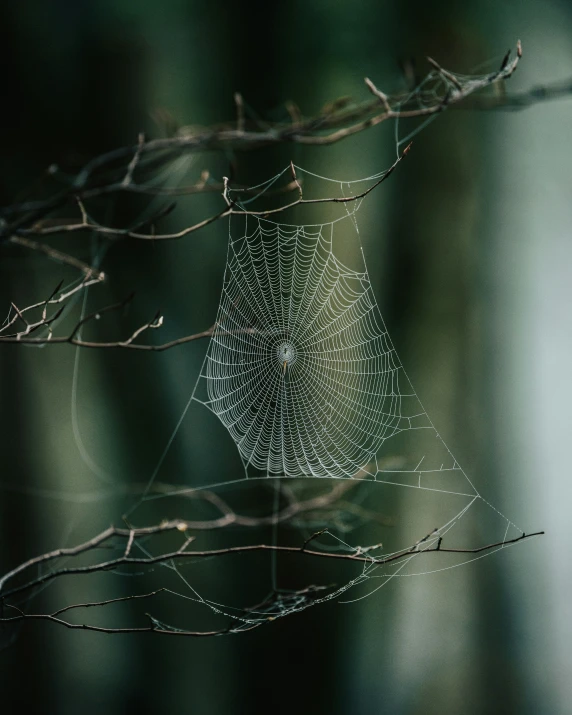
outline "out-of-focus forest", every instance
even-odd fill
[[[396,579],[367,599],[345,606],[332,601],[243,634],[212,638],[113,635],[67,630],[49,622],[25,623],[6,639],[0,655],[0,710],[66,714],[186,712],[199,715],[245,713],[561,714],[572,709],[572,568],[569,556],[571,355],[572,95],[550,100],[537,91],[535,104],[514,110],[450,109],[418,134],[406,162],[365,201],[359,215],[360,233],[381,312],[410,378],[438,430],[486,499],[527,531],[546,529],[546,535],[461,567],[419,577]],[[247,116],[262,123],[285,120],[288,100],[309,117],[337,98],[372,99],[362,79],[368,76],[388,93],[401,90],[427,72],[426,55],[452,70],[468,73],[499,64],[520,37],[525,55],[504,90],[509,94],[572,79],[572,7],[563,0],[447,2],[189,2],[29,0],[2,5],[2,119],[0,194],[2,206],[36,196],[50,164],[72,173],[97,154],[136,143],[137,134],[161,137],[180,126],[205,127],[236,119],[235,91],[245,98]],[[117,521],[125,507],[126,485],[148,479],[192,391],[207,343],[199,341],[160,353],[0,345],[0,574],[38,553],[75,544]],[[220,220],[177,242],[114,241],[100,263],[108,278],[100,293],[88,293],[89,309],[136,291],[136,314],[114,315],[96,334],[120,335],[124,320],[146,320],[158,307],[165,317],[161,341],[207,329],[215,318],[227,250],[228,225]],[[384,124],[327,146],[287,145],[219,155],[212,160],[220,178],[230,166],[235,179],[248,186],[266,180],[292,161],[320,175],[362,178],[389,167],[396,156],[392,129]],[[238,466],[234,444],[213,418],[192,407],[165,467],[212,481]],[[0,244],[0,311],[37,301],[74,272],[32,251]],[[220,210],[220,194],[179,198],[177,210],[160,224],[168,231]],[[119,575],[110,572],[94,587],[82,579],[42,591],[43,604],[63,594],[75,603],[109,597],[103,586],[118,583]],[[253,564],[238,560],[211,567],[207,574],[223,589],[239,592],[261,576]],[[105,204],[108,222],[125,223],[148,208],[144,196]],[[411,501],[404,494],[382,505],[396,531],[409,528]],[[88,260],[93,259],[93,237],[76,233],[51,244]],[[197,153],[188,164],[198,177],[210,159]],[[114,625],[130,621],[129,604],[124,604]]]

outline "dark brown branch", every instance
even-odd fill
[[[205,170],[202,174],[200,180],[193,184],[179,187],[165,187],[131,183],[125,184],[121,181],[98,186],[80,191],[75,195],[83,201],[116,193],[133,193],[154,196],[171,196],[175,197],[213,193],[222,193],[224,186],[223,182],[209,181],[209,172]],[[3,214],[10,215],[25,212],[36,211],[54,207],[48,205],[50,201],[38,200],[10,205],[2,208]],[[267,192],[265,196],[276,196],[290,192],[297,188],[293,181],[284,186]],[[244,192],[249,195],[257,195],[258,191],[249,187],[241,185],[234,185],[232,190]],[[64,219],[52,219],[58,221],[58,225],[65,225]],[[68,223],[77,224],[76,219],[70,219]],[[36,222],[40,225],[46,224],[48,220]]]
[[[357,480],[337,484],[326,494],[298,501],[292,492],[286,491],[287,503],[282,509],[271,515],[260,517],[247,517],[236,514],[220,496],[209,490],[196,491],[178,490],[177,495],[205,500],[220,511],[223,516],[207,521],[173,520],[150,526],[137,528],[130,525],[126,528],[110,527],[91,539],[74,547],[58,549],[28,560],[0,578],[0,604],[16,611],[17,615],[0,618],[0,623],[8,625],[27,620],[39,620],[50,621],[68,628],[119,634],[142,632],[155,632],[167,635],[207,636],[247,630],[275,618],[272,611],[253,620],[251,614],[260,608],[245,609],[245,617],[238,620],[240,625],[214,631],[194,631],[174,629],[161,623],[148,614],[150,625],[146,627],[114,628],[70,623],[61,617],[64,613],[82,608],[103,607],[113,603],[150,598],[161,593],[175,593],[164,587],[145,594],[137,594],[94,602],[72,604],[61,608],[50,614],[28,614],[5,600],[31,592],[60,577],[104,572],[122,567],[143,566],[151,567],[163,563],[173,565],[184,562],[243,553],[271,552],[356,562],[373,568],[429,553],[476,554],[494,550],[545,533],[523,534],[516,538],[471,549],[443,548],[441,535],[434,546],[432,538],[439,530],[435,530],[421,539],[412,547],[384,556],[372,557],[371,552],[381,548],[381,544],[357,547],[350,553],[311,550],[307,548],[311,541],[328,530],[322,529],[314,533],[298,547],[264,543],[215,549],[188,551],[188,547],[195,538],[191,531],[235,525],[250,526],[261,526],[289,520],[306,512],[314,512],[333,505],[343,505],[339,498],[361,481]],[[39,569],[50,562],[65,557],[76,557],[110,547],[117,548],[110,542],[123,539],[126,545],[120,556],[87,565],[56,568],[10,588],[10,581],[21,580],[26,571]],[[131,556],[133,548],[138,540],[179,531],[186,539],[178,549],[156,555]],[[280,602],[283,598],[295,600],[305,594],[306,602],[301,606],[296,602],[296,608],[304,608],[312,604],[312,595],[325,587],[310,587],[286,596],[275,595]],[[266,606],[273,605],[272,597]],[[426,543],[428,548],[419,548]]]
[[[322,529],[317,531],[313,533],[310,537],[306,539],[301,548],[300,551],[303,552],[306,550],[307,545],[317,538],[321,535],[328,531],[327,527]]]
[[[0,624],[14,624],[24,621],[49,621],[65,627],[72,630],[83,630],[109,634],[153,633],[172,636],[201,637],[224,635],[232,631],[228,628],[210,631],[196,631],[162,628],[157,627],[153,621],[146,627],[118,628],[112,628],[97,626],[86,624],[73,624],[60,618],[53,614],[27,614],[13,606],[7,606],[18,611],[18,615],[13,617],[5,618],[0,618]],[[256,623],[249,627],[243,627],[239,630],[244,631],[258,626],[260,624]],[[129,597],[124,600],[130,600],[137,597]]]
[[[519,42],[515,58],[505,62],[499,71],[470,81],[461,87],[453,74],[437,65],[439,74],[452,90],[431,103],[411,108],[403,105],[404,97],[387,98],[369,79],[365,81],[376,100],[347,108],[345,102],[331,103],[331,108],[316,117],[287,124],[266,125],[256,131],[244,129],[243,102],[239,94],[235,96],[238,111],[237,124],[230,128],[216,128],[196,133],[183,130],[178,136],[147,141],[140,137],[136,147],[123,147],[94,158],[78,173],[71,186],[44,202],[37,202],[31,207],[29,203],[9,208],[5,215],[12,213],[23,214],[10,223],[2,226],[2,235],[10,237],[26,226],[31,226],[48,213],[66,203],[70,197],[86,198],[90,191],[101,192],[110,190],[109,182],[104,182],[104,187],[92,186],[95,176],[116,166],[118,162],[129,158],[128,170],[120,182],[112,182],[113,190],[126,189],[137,190],[132,180],[135,167],[140,165],[144,159],[159,156],[165,162],[186,152],[213,150],[249,150],[281,143],[295,143],[317,145],[328,145],[365,130],[393,117],[422,117],[441,111],[446,107],[460,103],[475,92],[509,78],[515,71],[522,53]],[[62,226],[62,231],[92,229],[109,236],[129,236],[133,238],[150,238],[136,233],[98,226],[93,227],[86,219],[70,228]],[[204,227],[221,216],[217,215],[177,234],[171,234],[168,238],[178,238]],[[392,106],[400,107],[396,111]]]
[[[144,556],[140,557],[122,556],[86,566],[69,567],[53,570],[12,589],[2,590],[7,582],[31,566],[66,555],[74,555],[95,549],[115,535],[130,539],[131,529],[116,529],[112,527],[93,539],[73,549],[61,549],[30,560],[7,574],[0,581],[0,598],[5,599],[36,588],[62,576],[82,575],[113,570],[121,566],[149,566],[161,563],[217,557],[240,553],[267,552],[302,554],[313,557],[380,565],[386,565],[405,558],[431,553],[476,554],[507,546],[543,534],[543,531],[522,535],[513,539],[494,543],[472,549],[443,548],[441,544],[436,547],[419,550],[406,549],[384,557],[368,557],[362,549],[350,554],[305,549],[306,543],[299,547],[268,544],[248,545],[198,551],[177,551],[165,553],[155,556]],[[134,531],[137,536],[176,530],[186,530],[186,521],[177,521]]]
[[[291,102],[288,108],[291,124],[265,124],[247,128],[242,96],[236,93],[236,123],[199,132],[187,130],[172,138],[148,141],[140,134],[136,147],[124,147],[92,159],[76,176],[72,184],[45,201],[31,201],[6,208],[3,215],[15,217],[11,224],[0,222],[0,239],[36,252],[80,270],[85,276],[83,283],[59,295],[61,284],[42,302],[22,309],[13,304],[14,315],[0,328],[0,342],[36,344],[65,343],[85,347],[125,348],[160,351],[201,338],[211,337],[217,327],[159,345],[140,345],[135,342],[144,331],[160,327],[162,319],[159,315],[135,330],[125,341],[91,342],[78,338],[81,328],[104,313],[121,309],[131,298],[83,317],[67,336],[52,337],[51,326],[61,316],[63,305],[49,316],[49,306],[64,302],[70,295],[104,278],[103,273],[76,258],[28,237],[91,231],[110,237],[150,240],[169,240],[181,238],[229,215],[274,215],[302,204],[333,202],[343,203],[360,200],[388,178],[408,151],[410,146],[375,184],[357,196],[306,200],[292,163],[292,181],[280,191],[297,190],[297,200],[268,211],[243,211],[229,197],[228,179],[222,185],[208,181],[208,174],[194,185],[177,188],[155,187],[134,181],[146,172],[187,152],[214,150],[249,150],[280,143],[329,145],[396,117],[422,117],[436,114],[451,106],[468,106],[470,94],[510,78],[522,54],[519,42],[514,60],[507,54],[497,72],[463,83],[432,59],[428,59],[434,70],[430,76],[440,94],[429,103],[416,105],[404,95],[386,96],[369,78],[364,81],[375,99],[353,107],[346,101],[335,101],[317,117],[305,119]],[[285,491],[288,503],[274,514],[256,517],[238,514],[214,492],[176,493],[207,501],[221,513],[216,518],[198,521],[174,520],[146,528],[110,528],[76,547],[55,550],[28,560],[0,578],[0,604],[15,611],[17,615],[0,619],[2,624],[28,620],[47,620],[66,627],[110,633],[155,632],[171,635],[207,636],[228,633],[231,629],[201,632],[165,628],[149,615],[150,626],[139,628],[107,628],[67,623],[61,616],[74,609],[100,607],[124,601],[151,598],[168,590],[163,588],[149,593],[66,606],[50,614],[28,614],[4,599],[34,590],[62,576],[102,572],[122,567],[147,566],[163,563],[172,564],[241,553],[272,552],[357,562],[371,566],[384,565],[429,553],[476,554],[507,546],[543,533],[523,534],[517,538],[472,549],[443,548],[438,529],[418,541],[413,547],[385,556],[371,556],[382,544],[356,547],[352,552],[340,553],[307,548],[310,543],[328,529],[318,530],[299,547],[264,543],[218,549],[187,551],[195,537],[188,532],[231,526],[262,526],[289,521],[334,505],[351,507],[338,499],[346,490],[345,483],[325,495],[299,501]],[[155,234],[155,223],[173,209],[171,204],[143,222],[124,230],[100,225],[90,218],[84,201],[120,191],[156,195],[200,194],[209,191],[220,191],[227,207],[214,215],[172,234]],[[519,95],[477,99],[472,105],[481,108],[521,108],[535,102],[572,93],[570,82],[547,91],[533,90]],[[28,571],[66,557],[75,557],[104,548],[112,548],[121,540],[120,556],[84,566],[55,568],[23,583]],[[137,540],[179,530],[186,539],[178,549],[157,555],[133,556]],[[46,218],[50,213],[76,202],[81,219]],[[19,322],[25,327],[10,336],[6,331]],[[50,331],[46,338],[31,335],[43,327]],[[33,308],[41,312],[39,321],[31,318]],[[294,594],[311,593],[319,587],[309,587]],[[242,625],[236,629],[245,630],[259,624]],[[274,604],[273,597],[260,605]]]
[[[214,491],[183,488],[175,489],[173,485],[156,482],[152,490],[156,494],[207,501],[220,512],[221,516],[213,519],[196,521],[186,520],[185,525],[190,530],[211,530],[235,526],[251,528],[283,523],[290,523],[308,513],[321,513],[333,507],[361,518],[381,522],[384,526],[392,525],[392,521],[378,514],[374,514],[360,506],[344,500],[345,494],[359,485],[362,476],[359,472],[352,480],[343,480],[336,483],[327,493],[299,500],[282,485],[281,493],[288,498],[288,503],[281,509],[271,514],[255,517],[237,513]]]
[[[338,502],[345,493],[359,485],[359,473],[354,480],[342,481],[335,484],[327,493],[304,500],[298,500],[292,495],[287,505],[281,510],[271,515],[256,517],[247,516],[236,513],[225,500],[213,491],[209,490],[182,489],[176,490],[170,485],[159,482],[154,485],[154,492],[161,494],[174,495],[207,502],[216,508],[223,516],[209,520],[194,521],[188,520],[173,520],[149,527],[127,529],[110,527],[88,541],[74,547],[52,551],[27,561],[0,579],[0,594],[5,583],[23,571],[61,557],[75,556],[97,548],[114,537],[127,538],[127,543],[124,555],[127,557],[136,538],[146,537],[176,530],[180,532],[215,529],[230,526],[258,527],[288,521],[301,514],[326,508]]]
[[[0,328],[0,341],[11,342],[34,342],[36,339],[27,337],[32,331],[48,326],[61,312],[60,308],[57,314],[48,318],[47,313],[47,306],[61,304],[80,291],[103,280],[104,274],[101,272],[97,278],[88,279],[87,277],[79,284],[55,297],[55,293],[47,300],[19,309],[12,301],[12,306],[16,314],[5,321]],[[18,320],[22,321],[26,326],[26,330],[13,334],[8,333],[9,329],[13,327]],[[39,320],[33,321],[31,317],[29,318],[24,317],[28,312],[41,309],[41,315]],[[37,339],[38,344],[42,344],[50,342],[50,337]],[[56,292],[61,288],[61,283]]]
[[[66,343],[80,347],[101,348],[127,348],[159,352],[198,339],[211,336],[214,331],[214,326],[206,331],[181,338],[157,346],[137,344],[135,341],[144,331],[161,327],[163,320],[159,315],[133,332],[126,340],[114,341],[86,341],[76,337],[81,327],[105,312],[117,310],[125,305],[125,301],[95,312],[81,319],[68,336],[54,337],[51,332],[45,337],[29,337],[29,328],[14,335],[0,335],[0,342],[17,344],[25,343],[38,345]],[[120,231],[120,235],[148,240],[163,240],[181,237],[197,230],[207,224],[225,216],[236,215],[247,215],[266,216],[282,212],[301,204],[334,203],[348,203],[361,200],[389,178],[398,165],[408,154],[411,147],[411,142],[392,165],[377,181],[364,191],[354,196],[317,199],[305,199],[293,163],[291,167],[293,182],[298,190],[298,199],[277,209],[262,211],[245,211],[235,207],[229,196],[228,178],[224,178],[223,198],[227,206],[225,210],[214,216],[175,234],[142,234],[132,231]],[[84,209],[80,202],[82,213],[82,222],[78,224],[66,225],[62,228],[64,232],[87,229],[108,234],[117,234],[116,230],[89,223]],[[57,233],[60,227],[36,228],[36,233],[46,234]],[[44,314],[44,322],[37,324],[36,328],[49,325]]]
[[[127,339],[118,341],[88,341],[75,337],[77,328],[69,336],[31,337],[24,332],[19,335],[0,336],[0,344],[12,344],[45,345],[68,344],[82,348],[127,349],[140,350],[154,352],[161,352],[196,340],[210,337],[214,331],[214,326],[198,333],[189,335],[164,343],[156,345],[134,343],[135,339],[148,329],[156,329],[162,326],[162,316],[158,316],[136,329]],[[89,316],[91,320],[108,309],[116,309],[121,306],[118,304],[101,310]],[[48,324],[43,320],[40,327]]]
[[[297,178],[294,182],[299,191],[299,197],[294,201],[274,209],[257,211],[239,209],[228,197],[229,190],[228,180],[225,176],[223,195],[227,208],[217,213],[212,216],[176,232],[168,234],[144,233],[131,229],[118,229],[84,221],[77,223],[48,226],[43,226],[21,231],[26,235],[48,235],[72,233],[86,231],[97,233],[105,236],[157,241],[176,240],[195,232],[216,221],[233,215],[238,216],[265,216],[281,213],[300,205],[305,204],[334,203],[349,203],[362,199],[387,179],[391,175],[398,165],[407,155],[411,147],[411,142],[394,163],[383,175],[379,180],[366,190],[357,195],[346,197],[332,197],[316,199],[304,199],[301,193],[301,188]]]
[[[90,608],[101,607],[112,604],[121,602],[139,600],[153,597],[168,590],[164,588],[160,588],[154,591],[144,594],[137,594],[94,602],[90,602],[74,604],[69,605],[58,610],[51,614],[54,618],[66,612],[77,609],[84,608]],[[8,607],[14,608],[15,607],[8,604]]]
[[[128,539],[124,554],[127,558],[136,539],[174,531],[180,532],[219,529],[230,526],[257,527],[290,521],[304,513],[320,511],[336,504],[344,508],[351,506],[339,500],[345,493],[354,488],[360,483],[358,474],[355,479],[336,483],[327,493],[303,500],[298,500],[292,495],[287,505],[282,509],[270,515],[255,517],[238,514],[217,494],[210,490],[194,490],[184,489],[174,490],[173,486],[159,482],[153,487],[156,493],[174,495],[208,502],[221,512],[222,517],[206,520],[179,520],[167,521],[155,526],[139,528],[122,528],[110,527],[91,539],[74,547],[58,549],[28,560],[0,578],[0,595],[5,584],[23,571],[62,557],[76,556],[95,549],[115,537]],[[366,513],[362,516],[370,516]]]

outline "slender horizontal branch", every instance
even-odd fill
[[[101,225],[90,219],[82,201],[119,192],[126,192],[156,195],[196,195],[208,192],[226,192],[226,184],[213,181],[205,170],[198,181],[188,186],[164,187],[139,181],[138,176],[178,158],[185,152],[209,151],[250,150],[278,143],[331,144],[393,118],[422,118],[456,106],[481,109],[519,109],[544,100],[566,96],[572,93],[572,81],[560,82],[511,95],[501,90],[490,97],[476,94],[490,86],[502,87],[517,69],[523,51],[519,42],[513,57],[507,53],[497,71],[471,78],[463,77],[443,68],[433,59],[427,58],[432,70],[416,90],[387,95],[366,77],[365,82],[374,99],[356,105],[345,99],[331,102],[316,117],[304,118],[292,102],[287,104],[291,123],[265,123],[247,127],[242,96],[236,92],[237,118],[235,122],[200,131],[183,127],[177,136],[151,140],[140,135],[135,146],[122,147],[96,157],[87,163],[68,184],[48,199],[24,202],[5,207],[0,212],[0,240],[41,253],[54,260],[76,267],[87,275],[97,275],[97,270],[74,256],[36,241],[32,238],[89,231],[108,238],[127,238],[156,241],[180,239],[236,212],[236,207],[230,204],[211,216],[171,233],[158,233],[155,228],[156,221],[173,207],[168,207],[139,226],[123,228]],[[309,200],[302,197],[301,186],[294,176],[294,181],[276,193],[299,189],[298,200],[268,212],[240,211],[252,215],[268,215],[282,212],[301,203],[356,200],[361,197]],[[70,203],[78,203],[82,215],[81,220],[45,217]],[[161,350],[194,338],[190,338],[152,349]],[[115,341],[109,347],[123,347],[124,341]],[[49,173],[56,176],[58,168],[51,167]],[[142,226],[150,226],[149,233],[141,231]],[[86,343],[85,347],[98,347],[93,343]],[[128,163],[121,171],[122,162]]]
[[[141,344],[133,342],[144,330],[160,327],[153,321],[142,326],[126,339],[117,341],[90,341],[77,338],[72,335],[55,337],[36,337],[0,336],[0,344],[24,344],[40,346],[45,345],[67,344],[84,348],[97,348],[112,349],[117,348],[159,352],[197,340],[209,337],[213,334],[213,327],[209,328],[203,331],[160,344]]]
[[[237,554],[259,552],[268,552],[298,554],[313,557],[379,565],[386,565],[419,554],[441,553],[460,554],[477,554],[513,544],[545,533],[543,532],[525,533],[513,539],[489,544],[472,549],[462,548],[444,548],[440,539],[434,548],[420,549],[417,543],[413,549],[406,549],[386,556],[376,557],[367,555],[369,547],[357,549],[352,553],[345,553],[309,550],[305,541],[302,547],[268,544],[247,545],[196,551],[173,551],[155,556],[122,556],[86,566],[66,567],[48,572],[12,589],[2,590],[7,581],[31,566],[66,555],[76,555],[96,548],[113,536],[121,536],[129,538],[132,530],[110,528],[92,540],[72,549],[61,549],[29,561],[4,576],[0,581],[0,599],[5,599],[29,590],[34,589],[62,576],[82,575],[113,570],[121,566],[148,566],[168,562],[172,563]],[[147,528],[144,533],[148,534],[175,530],[186,531],[186,521],[177,521],[156,527]]]
[[[409,152],[411,144],[409,144],[388,170],[368,188],[360,193],[349,197],[337,197],[318,199],[304,199],[302,187],[297,177],[294,165],[291,162],[292,184],[298,189],[298,199],[284,206],[264,212],[245,210],[237,207],[229,197],[228,178],[224,179],[223,198],[227,206],[225,210],[210,218],[186,228],[182,231],[174,234],[143,234],[133,231],[120,231],[90,223],[82,202],[78,201],[83,219],[80,224],[66,224],[62,226],[52,226],[33,229],[36,234],[46,234],[88,229],[92,231],[148,240],[162,240],[179,238],[197,230],[207,224],[221,218],[232,215],[265,216],[278,213],[302,204],[329,203],[349,203],[363,199],[377,187],[389,178],[398,165]],[[176,339],[160,345],[143,345],[134,341],[147,330],[159,328],[163,323],[163,318],[158,314],[151,320],[139,327],[126,340],[108,341],[88,341],[78,337],[79,330],[87,323],[100,317],[103,313],[117,310],[125,306],[126,300],[94,312],[81,319],[67,336],[54,336],[51,330],[44,336],[30,336],[32,331],[28,322],[25,329],[12,334],[6,334],[5,326],[0,329],[0,343],[39,345],[70,344],[78,347],[95,348],[126,348],[159,352],[186,343],[213,335],[215,326],[195,334]],[[60,316],[61,310],[54,316],[48,318],[44,308],[40,321],[33,325],[34,332],[41,327],[47,327]],[[85,269],[86,279],[92,275],[92,269],[83,263],[80,268]],[[68,257],[68,263],[73,263],[74,258]],[[99,271],[98,278],[103,278],[103,274]],[[18,316],[23,317],[20,310]],[[48,251],[54,253],[53,248]]]
[[[355,488],[359,483],[361,473],[355,474],[355,480],[342,481],[334,484],[328,492],[306,499],[298,499],[283,487],[281,491],[288,501],[283,508],[269,515],[257,517],[242,515],[233,510],[224,499],[213,491],[209,490],[182,489],[174,491],[173,486],[158,482],[154,488],[156,492],[184,497],[205,502],[215,507],[223,515],[209,520],[177,520],[165,521],[160,524],[141,528],[124,528],[110,527],[91,539],[73,547],[57,549],[33,558],[23,563],[0,578],[0,597],[6,583],[24,571],[62,557],[73,557],[98,548],[115,537],[128,540],[124,555],[128,556],[136,539],[177,531],[181,532],[210,530],[224,528],[230,526],[257,527],[286,522],[305,513],[319,511],[336,504],[345,508],[349,505],[339,501],[347,492]],[[359,510],[359,514],[370,516],[367,512]]]
[[[90,280],[87,276],[81,283],[70,289],[62,292],[56,297],[62,287],[61,282],[47,300],[21,309],[12,303],[13,312],[0,327],[0,344],[24,344],[37,346],[63,343],[86,347],[114,347],[148,349],[165,349],[173,344],[162,346],[152,346],[140,345],[134,342],[144,331],[160,328],[164,319],[157,313],[152,320],[138,327],[127,339],[114,342],[93,342],[85,341],[78,337],[80,331],[87,323],[99,319],[102,315],[122,309],[133,299],[133,293],[122,301],[106,306],[79,319],[70,333],[66,336],[54,336],[52,326],[62,315],[66,306],[65,302],[72,296],[103,279],[104,274],[100,273],[98,277]],[[204,333],[182,338],[176,342],[180,343],[206,336],[209,331]],[[34,320],[26,316],[32,310],[40,310],[39,318]],[[60,305],[54,313],[48,315],[48,306]],[[33,335],[42,329],[47,329],[46,334],[39,336]],[[15,330],[16,322],[23,323],[23,328]]]
[[[15,605],[7,602],[7,598],[44,584],[62,575],[82,574],[113,569],[121,565],[151,565],[164,562],[173,564],[183,559],[211,558],[224,555],[259,551],[282,552],[320,558],[325,558],[364,563],[372,567],[432,553],[477,554],[505,547],[544,533],[525,534],[513,539],[489,544],[471,549],[443,548],[440,535],[436,540],[436,546],[424,547],[438,530],[418,541],[413,547],[386,556],[371,557],[366,554],[381,545],[356,549],[354,553],[347,554],[308,550],[308,544],[326,530],[321,530],[304,541],[301,547],[296,547],[262,544],[192,552],[181,550],[158,556],[133,558],[128,555],[136,531],[138,535],[150,535],[174,529],[186,531],[186,522],[175,521],[156,526],[134,530],[116,529],[112,527],[91,540],[72,549],[62,549],[31,560],[9,574],[0,581],[0,586],[26,568],[39,565],[42,561],[65,555],[70,556],[95,548],[113,536],[128,537],[128,544],[123,557],[85,567],[69,568],[50,572],[28,583],[0,594],[0,614],[15,611],[15,615],[0,615],[0,625],[8,626],[27,621],[46,621],[74,630],[85,630],[108,634],[122,635],[134,633],[153,633],[172,636],[205,637],[222,635],[250,630],[275,619],[277,615],[283,615],[289,611],[280,606],[279,611],[267,610],[284,602],[280,593],[274,593],[264,602],[253,607],[244,609],[244,615],[232,620],[226,628],[200,631],[175,628],[168,626],[146,613],[149,626],[111,627],[72,623],[61,617],[65,614],[80,609],[100,608],[121,602],[149,599],[163,593],[179,595],[167,588],[160,588],[148,593],[131,595],[99,601],[70,604],[50,613],[27,613]],[[289,594],[289,599],[295,604],[294,611],[311,605],[313,593],[334,587],[310,586]]]
[[[224,635],[232,631],[228,628],[208,631],[196,631],[158,627],[152,619],[148,617],[151,622],[149,626],[117,628],[98,626],[87,624],[74,624],[61,618],[54,614],[29,614],[8,603],[6,607],[17,611],[17,615],[5,618],[0,618],[0,624],[9,625],[24,621],[48,621],[72,630],[81,630],[109,634],[124,635],[138,633],[153,633],[171,636],[204,637]],[[114,599],[112,601],[129,600],[156,595],[161,591],[156,592],[142,596],[134,596],[123,599]],[[105,605],[113,601],[99,603],[79,604],[82,607]],[[242,627],[241,631],[249,630],[258,626],[258,622],[249,627]]]
[[[8,625],[26,621],[48,621],[70,629],[87,630],[109,634],[150,633],[195,637],[220,635],[252,629],[272,620],[278,615],[305,608],[314,603],[314,593],[334,587],[311,586],[283,595],[278,592],[258,606],[244,609],[244,614],[223,629],[198,631],[169,627],[146,613],[149,625],[120,628],[71,623],[62,616],[78,609],[99,608],[120,602],[150,599],[162,593],[178,594],[166,588],[160,588],[148,593],[130,595],[98,601],[70,604],[49,613],[26,613],[12,602],[13,597],[24,597],[51,582],[66,576],[78,576],[135,567],[151,568],[158,564],[175,565],[199,560],[251,553],[280,553],[298,556],[358,563],[369,569],[430,553],[453,554],[478,554],[508,546],[544,533],[522,534],[516,538],[492,543],[474,548],[443,547],[443,539],[438,528],[408,548],[390,554],[375,556],[383,545],[359,546],[346,552],[311,549],[309,544],[328,529],[323,527],[297,546],[262,543],[214,549],[189,550],[195,538],[192,531],[233,526],[264,526],[290,521],[306,513],[316,513],[335,506],[344,509],[344,494],[360,483],[361,470],[354,481],[337,483],[326,493],[298,500],[292,490],[284,488],[285,505],[267,516],[253,517],[237,514],[222,497],[210,490],[181,490],[178,494],[209,503],[222,514],[214,519],[197,521],[175,519],[144,527],[109,527],[90,539],[73,547],[57,549],[30,559],[0,577],[0,625]],[[142,555],[133,555],[134,548],[140,539],[147,540],[162,534],[179,532],[185,538],[179,548],[152,555],[147,544]],[[75,558],[88,553],[94,554],[104,548],[119,549],[120,555],[85,565],[58,567],[43,572],[46,565],[62,558]],[[36,575],[26,580],[25,573],[33,570]],[[163,487],[170,494],[169,484]]]
[[[1,214],[14,217],[11,222],[4,221],[0,228],[0,237],[11,237],[27,227],[28,232],[44,235],[50,232],[34,230],[33,226],[47,214],[73,200],[82,200],[106,193],[121,191],[154,193],[153,187],[136,185],[135,175],[157,156],[164,164],[185,152],[238,150],[244,151],[281,143],[296,143],[310,145],[329,145],[393,118],[424,117],[463,102],[467,97],[484,88],[509,79],[516,69],[522,53],[519,41],[513,60],[507,55],[498,71],[460,83],[455,74],[441,68],[434,60],[430,60],[433,69],[425,81],[442,82],[442,92],[433,93],[426,97],[420,89],[422,102],[416,103],[416,94],[387,96],[366,78],[366,85],[376,98],[372,101],[349,107],[343,102],[334,102],[317,117],[302,119],[298,112],[291,114],[291,123],[276,123],[251,130],[245,128],[242,99],[238,101],[239,119],[229,127],[222,126],[199,132],[183,128],[177,136],[147,141],[141,134],[135,146],[122,147],[94,158],[81,169],[70,184],[45,201],[27,202],[6,207]],[[146,238],[135,231],[125,231],[98,226],[98,234]],[[195,185],[181,189],[181,194],[214,190],[204,178]],[[216,215],[187,230],[168,236],[175,239],[203,227],[221,217]],[[117,174],[117,165],[128,160],[128,165],[121,178],[110,180],[102,177],[106,172],[113,171]],[[95,230],[87,220],[68,228],[61,224],[61,231]],[[163,193],[159,187],[155,193]]]
[[[183,128],[182,135],[148,142],[141,146],[119,148],[90,161],[78,175],[75,182],[76,188],[83,186],[94,172],[109,164],[132,156],[138,151],[142,154],[161,152],[172,149],[197,151],[238,149],[247,150],[283,143],[300,143],[318,145],[328,145],[370,127],[388,118],[387,107],[381,113],[377,102],[370,102],[354,107],[329,110],[315,117],[296,121],[290,125],[272,124],[258,131],[247,131],[240,126],[231,128],[210,129],[202,132],[195,132]],[[447,107],[459,102],[474,92],[511,77],[515,70],[522,55],[522,49],[519,41],[515,57],[497,71],[472,80],[448,97]],[[390,113],[398,113],[403,117],[422,117],[439,110],[443,100],[439,98],[434,102],[434,106],[425,106],[402,110],[390,109]],[[405,97],[401,94],[389,100],[390,106],[402,106]],[[317,133],[340,127],[338,131],[327,134]],[[447,72],[442,76],[450,81],[454,73]],[[334,102],[330,106],[337,107],[340,103]],[[367,116],[374,113],[373,117]]]
[[[387,179],[410,150],[411,142],[389,169],[374,184],[364,191],[356,195],[344,197],[332,197],[316,199],[307,199],[303,198],[300,184],[296,178],[294,182],[299,191],[299,198],[287,204],[274,209],[257,211],[240,209],[228,197],[229,188],[227,177],[224,181],[223,197],[228,207],[207,218],[173,233],[159,234],[154,231],[146,233],[131,229],[122,229],[105,226],[89,221],[85,215],[79,223],[64,223],[47,226],[40,225],[33,228],[20,231],[25,235],[43,236],[65,234],[87,231],[110,237],[136,239],[156,242],[160,241],[180,239],[203,228],[212,223],[230,216],[258,216],[263,217],[281,213],[303,204],[336,203],[351,203],[362,199]]]

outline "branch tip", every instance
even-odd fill
[[[511,49],[509,49],[503,58],[499,71],[502,72],[506,67],[510,58],[511,53]]]
[[[371,93],[379,99],[383,105],[385,110],[388,115],[392,112],[387,95],[376,87],[374,83],[367,77],[365,77],[364,81]]]
[[[293,161],[291,159],[290,163],[290,167],[293,179],[294,182],[298,189],[299,196],[299,200],[302,201],[303,199],[303,194],[301,185],[298,179]]]

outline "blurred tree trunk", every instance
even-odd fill
[[[475,271],[478,264],[478,225],[481,188],[476,177],[483,145],[477,135],[478,117],[457,113],[444,116],[417,137],[406,172],[398,172],[391,189],[397,194],[389,219],[387,259],[386,320],[399,354],[423,402],[441,435],[470,475],[478,472],[478,485],[484,484],[480,454],[487,448],[482,423],[486,408],[478,400],[479,386],[468,381],[475,370],[474,357],[483,351]],[[488,579],[473,566],[425,577],[396,579],[383,591],[361,604],[363,625],[349,648],[359,650],[359,712],[368,712],[373,703],[384,706],[388,712],[427,713],[471,712],[475,713],[512,712],[511,691],[500,682],[506,676],[497,661],[492,667],[482,634],[501,633],[501,628],[482,628],[482,619],[473,613],[489,619],[491,588],[501,597],[495,565],[487,563]],[[444,67],[469,68],[488,52],[477,32],[466,27],[463,8],[447,13],[433,4],[409,17],[407,38],[394,50],[405,58],[410,51],[422,76],[425,54],[436,58]],[[409,490],[401,490],[398,501],[398,530],[415,503]],[[403,542],[410,543],[423,535],[408,530]],[[383,649],[376,638],[381,628],[385,633]],[[476,401],[483,412],[476,415],[470,405]],[[470,46],[461,45],[460,38],[473,37]],[[441,523],[442,514],[436,513],[434,527]],[[376,614],[375,610],[391,613],[391,618]],[[494,699],[503,692],[502,705]]]

